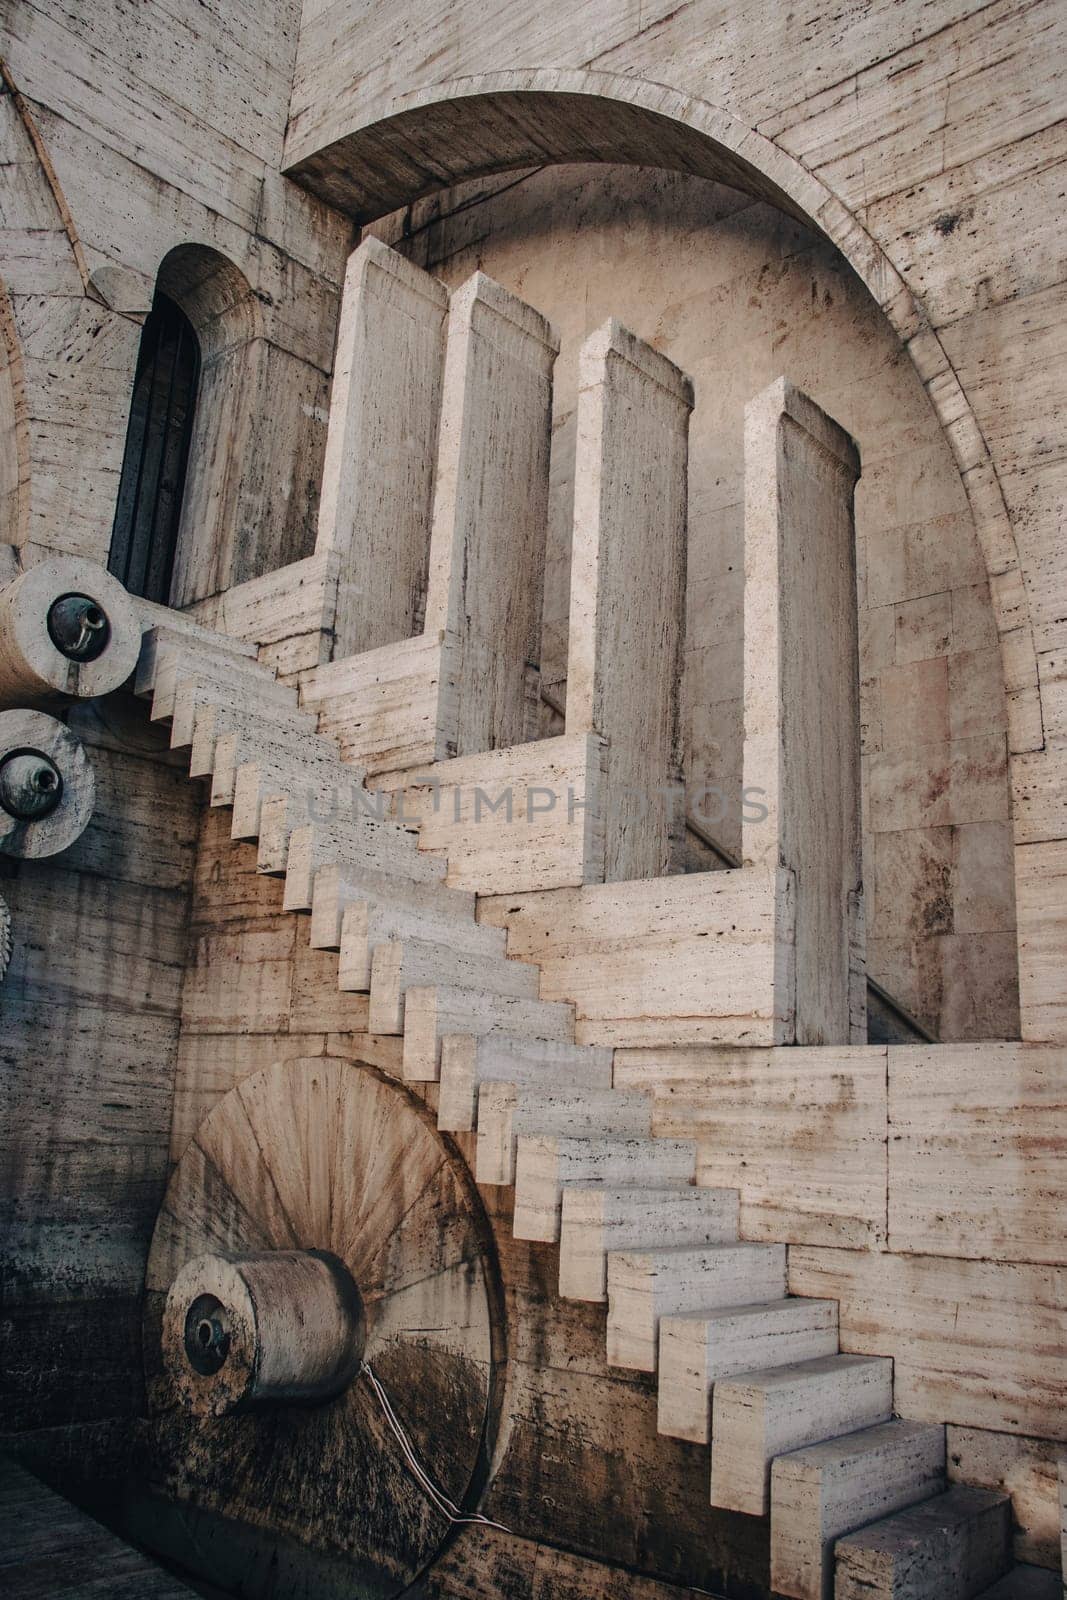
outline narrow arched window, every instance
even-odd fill
[[[191,322],[174,302],[158,291],[142,332],[108,566],[132,593],[165,605],[169,599],[199,377],[200,350]]]

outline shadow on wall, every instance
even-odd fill
[[[182,245],[169,252],[159,267],[153,307],[142,332],[109,564],[128,587],[154,601],[182,606],[241,580],[243,564],[255,559],[255,550],[237,552],[245,516],[238,448],[268,404],[263,341],[256,300],[244,275],[218,252],[201,245]]]
[[[865,881],[870,973],[924,1030],[941,1039],[1013,1037],[1018,1033],[1018,986],[1004,694],[995,620],[972,515],[951,450],[908,355],[869,293],[829,241],[751,194],[680,173],[599,164],[532,169],[505,179],[480,179],[436,195],[375,224],[372,231],[455,288],[476,268],[487,272],[548,317],[562,339],[554,374],[552,466],[541,661],[546,707],[542,733],[559,732],[551,712],[565,703],[578,349],[590,331],[614,315],[693,376],[696,399],[690,430],[687,626],[683,695],[686,791],[722,797],[706,829],[720,852],[691,837],[683,867],[706,869],[740,853],[743,518],[742,422],[746,400],[784,371],[857,438],[864,462],[856,500],[863,755]],[[908,1026],[885,1014],[879,1027]]]

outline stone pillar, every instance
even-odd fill
[[[448,755],[472,754],[524,742],[535,730],[546,540],[553,367],[559,344],[551,327],[537,312],[482,273],[476,273],[451,296],[433,516],[425,634],[441,634],[444,647],[441,705],[442,730]]]
[[[433,475],[444,357],[444,321],[449,297],[444,285],[372,237],[351,255],[346,273],[336,351],[315,553],[339,552],[340,564],[333,658],[338,659],[408,638],[417,632],[425,597]]]
[[[693,398],[691,382],[669,361],[612,319],[588,339],[580,355],[566,713],[567,734],[596,733],[605,738],[605,876],[608,881],[657,876],[668,871],[672,812],[681,826],[681,799],[668,791],[681,777],[679,702],[685,622],[688,427]]]
[[[861,466],[851,438],[806,396],[781,378],[748,404],[745,420],[744,774],[742,849],[745,864],[782,868],[793,878],[794,898],[796,1044],[844,1044],[865,1029],[865,1010],[855,999],[863,981],[858,642],[853,495]],[[756,820],[756,801],[768,814]]]

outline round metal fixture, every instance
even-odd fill
[[[25,749],[9,752],[0,762],[0,805],[9,816],[20,822],[40,821],[53,813],[60,804],[64,783],[59,769],[47,755],[38,750]]]
[[[69,593],[59,597],[52,603],[47,616],[48,633],[54,645],[69,660],[80,663],[96,661],[109,645],[111,631],[108,616],[100,604],[89,596],[81,593]]]

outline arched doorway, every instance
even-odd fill
[[[151,312],[145,322],[139,352],[108,566],[130,592],[163,605],[169,601],[200,373],[200,348],[193,326],[182,310],[168,296],[157,290]]]

